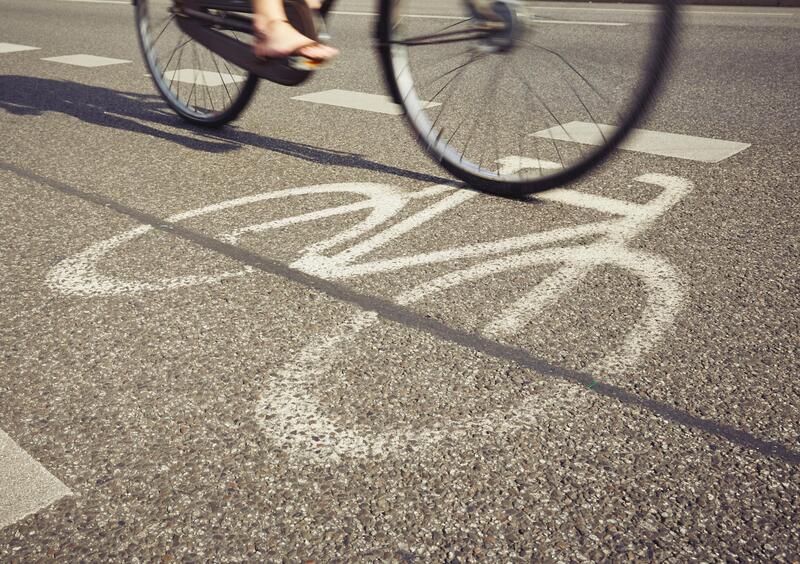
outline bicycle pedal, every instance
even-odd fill
[[[318,70],[327,66],[330,63],[310,59],[306,57],[298,56],[288,57],[287,62],[289,67],[295,70],[304,71],[308,72]]]

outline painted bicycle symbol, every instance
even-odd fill
[[[660,188],[661,192],[647,203],[634,203],[567,189],[553,190],[540,195],[540,199],[593,210],[612,217],[601,221],[392,258],[367,260],[366,256],[479,195],[443,184],[412,192],[386,184],[360,183],[330,184],[269,192],[223,202],[167,217],[166,223],[175,223],[265,201],[316,194],[346,194],[359,198],[353,202],[240,228],[217,238],[233,244],[243,237],[325,219],[368,211],[366,218],[331,237],[307,246],[290,266],[309,274],[331,280],[344,280],[437,264],[441,265],[474,258],[478,264],[453,270],[395,294],[392,299],[400,305],[412,305],[462,285],[504,272],[544,265],[557,266],[556,270],[506,308],[496,313],[481,331],[487,336],[499,339],[510,338],[547,311],[598,268],[612,266],[637,278],[643,285],[647,298],[639,318],[615,350],[608,353],[594,371],[625,375],[653,350],[670,328],[681,305],[683,290],[680,274],[663,258],[628,245],[693,189],[689,180],[660,174],[645,174],[633,180]],[[329,459],[390,454],[405,449],[432,446],[446,436],[451,438],[481,430],[497,433],[520,428],[542,411],[531,399],[522,399],[515,405],[467,419],[446,421],[434,428],[396,430],[381,432],[339,422],[328,416],[319,400],[318,383],[336,360],[338,351],[379,320],[374,312],[360,311],[346,321],[316,337],[289,362],[273,374],[257,408],[264,432],[292,450],[297,456]],[[142,225],[100,242],[57,264],[47,276],[51,287],[66,294],[84,296],[109,296],[165,290],[216,282],[249,274],[250,268],[213,275],[193,275],[146,281],[120,279],[100,271],[103,258],[153,230],[150,225]],[[552,168],[556,163],[509,156],[499,162],[507,175],[528,168]],[[433,201],[427,207],[399,221],[391,223],[412,201]],[[348,245],[344,250],[331,254],[331,249]]]

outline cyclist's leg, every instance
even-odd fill
[[[298,31],[289,23],[284,6],[283,0],[252,0],[254,12],[254,26],[260,36],[254,46],[255,55],[267,58],[278,58],[293,55],[297,55],[319,61],[327,61],[338,55],[338,50],[332,47],[321,44],[305,36]],[[319,7],[319,0],[306,0],[311,8]]]

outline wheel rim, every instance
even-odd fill
[[[629,13],[595,11],[574,6],[560,12],[529,2],[497,2],[489,6],[504,24],[503,11],[511,11],[517,23],[500,28],[505,35],[477,32],[486,27],[470,2],[451,3],[451,10],[434,9],[420,0],[390,0],[391,15],[384,25],[390,76],[409,121],[428,149],[449,169],[465,179],[490,184],[543,189],[569,180],[595,166],[624,136],[648,106],[665,67],[676,21],[675,7],[671,1],[652,11]],[[520,166],[509,166],[508,156],[524,157],[527,167],[512,174],[505,173]]]
[[[178,26],[172,0],[139,0],[137,7],[137,27],[147,67],[157,87],[174,109],[185,116],[197,121],[213,122],[221,118],[232,109],[243,94],[248,82],[248,72],[223,59],[188,36]],[[225,32],[237,37],[236,32]]]

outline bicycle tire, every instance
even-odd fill
[[[379,17],[376,32],[379,55],[387,87],[394,101],[402,107],[406,121],[425,150],[448,172],[478,190],[503,196],[518,197],[563,185],[576,180],[601,164],[628,135],[650,107],[655,96],[667,73],[679,22],[678,0],[661,0],[658,20],[652,24],[652,44],[642,70],[640,84],[637,91],[631,94],[623,114],[608,137],[600,131],[603,142],[566,167],[562,161],[560,170],[545,174],[540,168],[538,176],[504,175],[499,171],[492,171],[463,158],[464,154],[442,139],[444,128],[437,129],[436,119],[432,118],[425,104],[430,104],[421,94],[414,81],[414,67],[408,53],[410,47],[426,45],[422,41],[400,37],[397,32],[402,15],[398,16],[398,6],[404,0],[381,0]],[[561,121],[553,116],[558,125],[568,133]],[[423,18],[432,16],[415,15],[411,18]]]
[[[247,106],[255,91],[259,81],[259,76],[242,70],[221,58],[184,34],[174,20],[169,20],[163,28],[156,27],[159,31],[155,42],[151,27],[150,0],[137,0],[134,7],[137,35],[144,60],[157,91],[173,111],[186,121],[192,124],[212,128],[220,127],[236,119]],[[194,67],[200,66],[198,61],[202,60],[205,67],[210,60],[215,66],[209,71],[192,68],[187,70],[197,72],[206,73],[212,77],[215,71],[219,76],[211,88],[221,88],[219,99],[224,103],[215,108],[208,78],[202,78],[211,108],[204,108],[199,105],[197,95],[193,105],[192,100],[193,89],[189,93],[187,99],[182,99],[180,89],[181,79],[175,80],[176,74],[186,70],[179,68],[168,70],[174,56],[169,58],[165,66],[161,66],[155,44],[170,27],[172,36],[187,38],[187,46],[190,42],[197,59],[194,63]],[[231,96],[230,91],[235,87],[235,93]],[[221,95],[223,89],[228,99]],[[172,80],[166,76],[171,73]],[[227,72],[222,71],[223,66]]]

